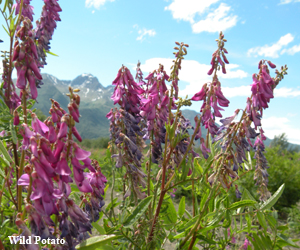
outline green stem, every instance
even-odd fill
[[[24,123],[27,124],[27,113],[26,96],[26,91],[24,90],[22,90],[23,104],[23,113]],[[17,189],[18,207],[18,212],[22,212],[22,186],[20,186],[18,185]],[[23,149],[22,152],[21,157],[19,170],[18,175],[19,179],[22,176],[24,168],[25,160],[25,152]]]
[[[115,169],[113,168],[115,168],[113,165],[112,172],[112,181],[111,196],[111,205],[112,203],[111,210],[112,214],[114,218],[115,219],[116,219],[115,216],[113,203],[113,199],[114,195],[113,197],[113,192],[115,184]]]
[[[3,192],[4,194],[5,184],[9,177],[10,173],[10,169],[8,169],[8,171],[6,175],[5,180],[4,180],[2,188],[0,192],[0,203],[1,205],[2,198]],[[13,197],[12,198],[13,200]]]
[[[153,131],[152,129],[151,134],[150,146],[149,150],[150,154],[149,159],[149,163],[147,167],[147,191],[149,197],[151,193],[150,187],[151,175],[151,169],[152,155],[151,151],[152,147],[151,143],[153,142]],[[152,217],[152,203],[151,201],[148,208],[149,210],[149,218],[151,221]]]
[[[194,180],[192,180],[192,203],[193,213],[193,217],[195,217],[195,194],[194,187],[195,189],[194,184]]]

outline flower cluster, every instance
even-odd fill
[[[224,39],[224,36],[221,32],[218,41],[218,49],[213,53],[211,63],[212,66],[208,73],[209,76],[215,71],[212,81],[213,82],[209,84],[205,83],[202,87],[201,90],[192,97],[191,100],[196,101],[203,101],[200,111],[202,113],[199,122],[197,117],[195,121],[196,124],[201,122],[201,125],[207,129],[209,134],[213,137],[217,135],[219,129],[215,122],[215,117],[223,117],[220,111],[224,111],[221,107],[228,107],[229,103],[228,99],[223,95],[221,88],[221,84],[216,74],[218,69],[220,69],[220,65],[222,68],[222,72],[226,75],[225,63],[229,63],[224,53],[228,53],[224,46],[226,39]],[[208,157],[209,150],[206,146],[204,140],[201,136],[201,130],[199,125],[199,130],[195,138],[196,140],[200,139],[200,148],[203,155],[207,160]],[[221,56],[223,57],[224,62],[222,61]]]
[[[18,107],[21,103],[21,99],[17,93],[16,94],[16,90],[15,86],[12,81],[9,68],[9,61],[8,56],[7,58],[5,53],[4,58],[2,61],[3,65],[2,81],[3,79],[3,88],[5,91],[4,96],[5,94],[5,101],[10,110],[13,110]]]
[[[14,43],[14,52],[12,60],[15,61],[15,67],[17,71],[17,77],[16,86],[20,89],[24,90],[28,79],[32,99],[36,99],[38,94],[36,85],[35,80],[36,78],[40,80],[42,79],[39,68],[37,66],[37,62],[38,56],[34,38],[34,34],[32,30],[33,27],[31,21],[26,17],[23,22],[23,26],[19,29],[16,36],[20,39]]]
[[[140,99],[139,95],[145,92],[144,91],[136,82],[135,82],[133,77],[128,68],[124,66],[122,66],[119,70],[116,78],[115,79],[112,84],[115,85],[114,93],[113,94],[111,98],[114,102],[114,104],[119,104],[123,109],[132,114],[139,114]]]
[[[264,133],[261,127],[261,119],[264,109],[268,107],[267,103],[273,98],[273,90],[275,87],[274,80],[270,77],[268,67],[263,59],[259,64],[260,73],[253,75],[252,96],[247,99],[247,104],[239,123],[233,122],[240,110],[236,110],[233,116],[220,120],[222,125],[217,132],[217,136],[213,140],[213,142],[220,140],[224,138],[222,145],[223,150],[229,152],[229,154],[226,159],[226,167],[227,171],[232,178],[236,178],[238,170],[247,159],[245,152],[250,150],[251,146],[255,150],[256,168],[254,179],[256,180],[256,185],[260,187],[261,200],[266,200],[270,195],[267,189],[268,177],[267,171],[268,165],[267,161],[263,153],[265,147],[263,142],[266,138],[263,133]],[[232,141],[234,143],[236,150],[230,147],[226,150]],[[273,68],[277,66],[268,61],[269,66]],[[228,181],[226,181],[224,185],[228,187]],[[260,133],[255,132],[259,128]],[[255,140],[254,145],[251,140]],[[254,129],[252,126],[251,126],[253,122]],[[223,181],[225,178],[223,174]]]
[[[147,89],[141,101],[142,103],[140,115],[142,116],[147,123],[146,133],[146,137],[148,140],[151,136],[151,158],[152,162],[158,164],[161,159],[162,149],[160,144],[165,143],[165,136],[166,130],[164,126],[165,122],[167,122],[169,115],[169,108],[168,108],[170,100],[165,81],[169,79],[169,77],[164,70],[163,65],[159,65],[159,69],[152,72],[145,78],[146,82]],[[175,105],[173,100],[172,104]]]
[[[57,215],[58,227],[61,232],[60,238],[65,237],[69,249],[73,249],[80,239],[82,239],[86,236],[86,232],[92,230],[91,222],[97,220],[101,208],[104,204],[103,198],[105,185],[107,181],[98,164],[89,158],[91,153],[82,149],[72,138],[72,134],[80,141],[82,140],[75,127],[75,122],[79,118],[78,104],[79,97],[70,87],[70,100],[69,109],[70,113],[65,112],[56,101],[52,100],[52,106],[49,113],[52,114],[44,122],[40,121],[33,112],[32,117],[31,127],[24,123],[21,125],[20,132],[23,137],[23,141],[21,150],[25,150],[25,172],[18,181],[18,185],[27,186],[29,195],[27,199],[26,210],[28,214],[32,235],[39,236],[44,239],[56,237],[57,232],[52,230],[57,227],[50,217],[52,214]],[[70,183],[74,182],[71,176],[72,174],[78,189],[85,194],[84,200],[86,214],[80,207],[74,203],[70,197],[71,190]]]
[[[33,6],[30,5],[31,0],[23,0],[22,12],[22,16],[27,17],[32,23],[33,19],[33,8],[34,10]],[[16,0],[16,4],[13,5],[13,6],[15,9],[15,15],[18,15],[20,11],[21,0]]]
[[[38,43],[37,45],[38,57],[38,67],[43,67],[47,64],[46,61],[46,56],[45,52],[49,51],[50,50],[50,46],[49,45],[53,35],[55,29],[57,25],[56,24],[57,21],[61,21],[60,17],[58,13],[62,11],[58,3],[56,2],[59,0],[44,0],[44,5],[42,9],[42,13],[40,18],[41,19],[36,22],[35,37]]]
[[[141,169],[142,155],[142,151],[145,146],[144,139],[143,140],[144,134],[139,125],[140,119],[135,116],[135,114],[131,114],[123,109],[118,110],[116,109],[110,111],[107,115],[107,117],[110,121],[110,132],[112,141],[117,149],[117,153],[112,155],[113,158],[116,158],[116,167],[120,169],[123,165],[126,169],[126,173],[125,176],[129,175],[131,180],[129,184],[128,183],[128,188],[125,194],[125,198],[130,196],[132,189],[137,198],[141,199],[145,198],[145,194],[140,191],[139,185],[145,186],[146,183],[144,179],[145,175]]]

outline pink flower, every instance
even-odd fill
[[[247,250],[248,246],[252,246],[251,245],[248,239],[246,237],[243,245],[244,246],[242,246],[244,250]]]
[[[204,100],[206,95],[207,88],[207,84],[204,84],[199,92],[194,95],[191,99],[191,100],[195,101]]]
[[[84,160],[90,156],[92,154],[90,153],[92,152],[86,151],[82,149],[75,143],[73,144],[74,148],[74,152],[75,156],[78,160]]]
[[[49,131],[49,130],[48,126],[44,123],[40,121],[34,113],[32,113],[32,120],[31,125],[34,131],[42,135],[46,135],[44,134]]]

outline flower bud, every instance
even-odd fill
[[[270,67],[272,68],[276,68],[276,65],[271,62],[272,61],[267,61]]]
[[[16,126],[19,125],[20,121],[19,119],[19,115],[16,109],[13,114],[14,116],[13,124]]]
[[[212,67],[208,72],[207,74],[210,75],[213,73],[214,69],[214,67]]]

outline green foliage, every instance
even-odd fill
[[[88,149],[96,149],[107,148],[108,146],[109,138],[105,138],[99,137],[101,138],[93,139],[85,139],[79,144],[82,146],[87,148]]]
[[[36,116],[37,114],[38,119],[42,121],[46,120],[47,116],[41,111],[43,110],[37,109],[35,111]]]
[[[289,209],[288,217],[288,221],[287,219],[289,225],[290,231],[298,235],[300,235],[300,202],[296,203],[298,204],[291,206],[293,207]]]
[[[268,171],[269,177],[268,188],[271,194],[274,194],[279,188],[282,184],[286,184],[282,195],[278,201],[275,205],[275,209],[279,210],[280,212],[284,212],[285,208],[289,208],[297,203],[300,199],[300,157],[300,153],[293,153],[286,151],[279,153],[278,147],[273,148],[266,148],[265,156],[268,162],[270,167],[267,171]],[[246,174],[241,177],[236,183],[239,187],[242,192],[243,188],[248,190],[253,197],[258,198],[257,191],[257,186],[255,185],[255,181],[253,181],[253,177],[255,169],[255,163],[253,163],[252,169]],[[230,196],[232,200],[236,200],[235,196],[234,191],[230,190]]]
[[[266,155],[270,167],[268,170],[269,176],[269,180],[268,187],[271,193],[273,193],[285,182],[285,189],[281,197],[276,204],[274,208],[281,210],[285,207],[290,207],[296,204],[300,199],[300,160],[299,162],[300,154],[298,153],[289,153],[279,154],[275,147],[274,149],[268,149]]]

